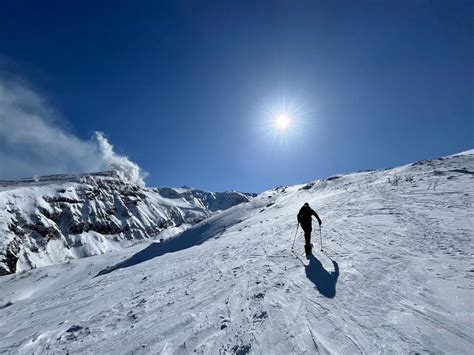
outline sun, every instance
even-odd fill
[[[296,144],[300,138],[304,138],[305,134],[305,128],[308,122],[309,115],[311,114],[310,107],[306,105],[302,95],[296,93],[295,96],[278,93],[271,98],[267,97],[262,103],[258,111],[255,122],[258,124],[259,133],[272,149],[276,149],[281,147],[290,148],[290,145]]]
[[[275,119],[275,124],[277,129],[282,132],[284,131],[290,126],[291,122],[291,118],[285,113],[281,113],[277,115]]]

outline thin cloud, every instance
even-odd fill
[[[119,172],[122,177],[133,183],[144,185],[144,180],[145,175],[137,164],[131,161],[126,157],[117,155],[113,150],[113,146],[109,143],[102,133],[98,132],[89,140],[82,140],[62,127],[60,117],[47,103],[44,98],[23,82],[0,78],[0,179],[15,179],[37,175],[92,172],[113,169]]]

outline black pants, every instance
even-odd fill
[[[305,242],[306,245],[310,245],[311,243],[311,237],[312,227],[311,223],[301,223],[301,226],[304,232]]]

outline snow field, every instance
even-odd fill
[[[472,254],[473,222],[474,154],[468,153],[382,171],[358,173],[317,181],[309,184],[278,188],[262,193],[251,201],[219,213],[163,243],[146,243],[112,253],[24,272],[0,278],[0,352],[38,353],[136,353],[185,354],[254,353],[277,354],[326,353],[344,354],[365,353],[408,353],[417,352],[470,354],[474,345],[473,285],[474,269]],[[305,265],[289,251],[296,229],[296,215],[303,202],[308,202],[322,218],[324,252],[319,251],[319,231],[313,223],[314,256]],[[296,244],[296,252],[303,251],[303,235],[299,229]]]

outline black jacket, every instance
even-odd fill
[[[319,224],[321,225],[321,220],[318,215],[310,206],[305,204],[306,205],[303,205],[298,214],[297,217],[298,222],[303,225],[304,224],[311,224],[312,218],[314,215],[317,219]]]

